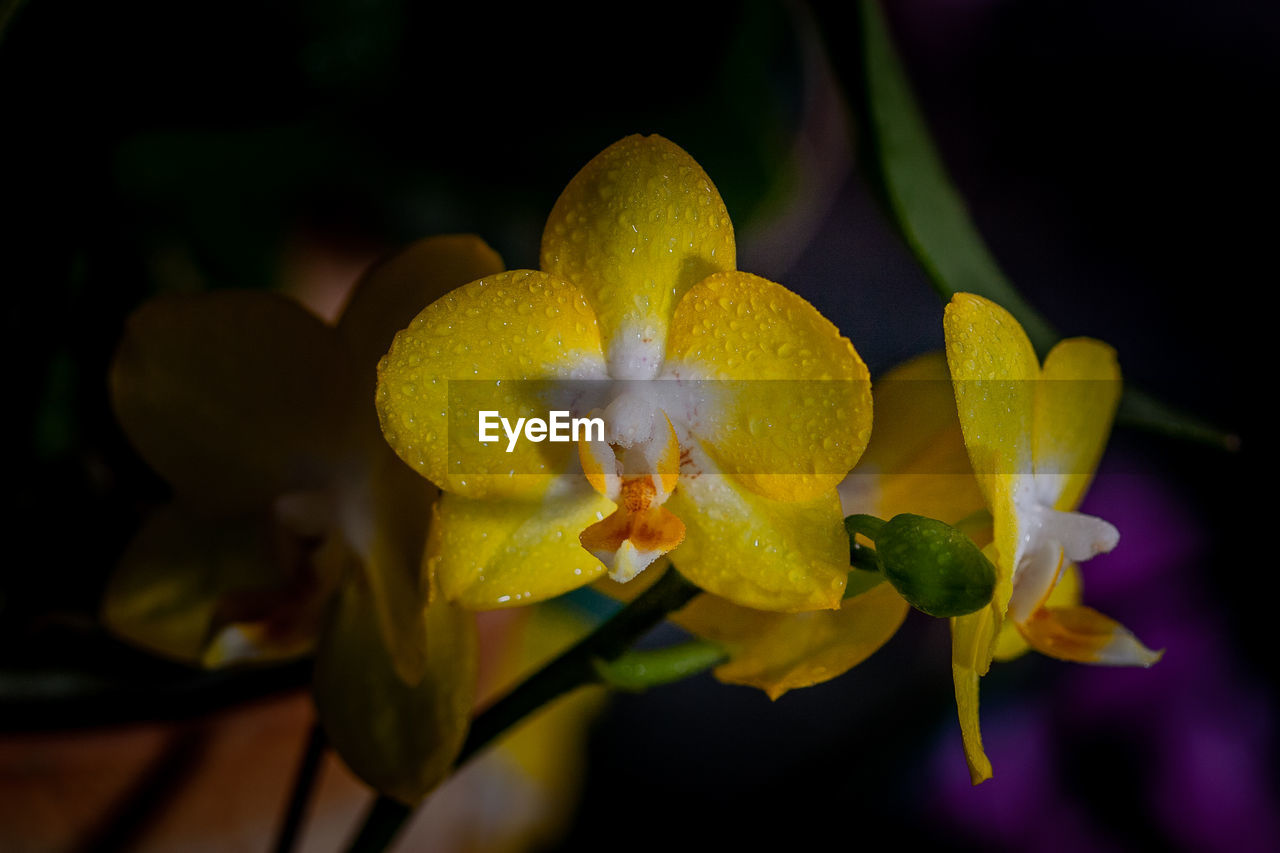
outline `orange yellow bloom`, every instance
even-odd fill
[[[560,196],[544,229],[540,270],[515,271],[477,280],[432,303],[399,335],[379,367],[378,410],[386,439],[401,457],[444,491],[428,546],[428,566],[446,596],[476,610],[511,606],[551,597],[608,575],[627,582],[667,553],[693,583],[741,605],[778,612],[840,607],[849,559],[836,486],[858,459],[870,434],[871,404],[867,370],[850,343],[808,303],[776,283],[736,270],[733,228],[717,190],[690,155],[663,138],[632,136],[612,145],[584,167]],[[510,447],[473,441],[478,412],[490,408],[513,418],[547,415],[546,390],[555,383],[581,383],[575,414],[600,413],[608,434],[581,439],[576,447],[528,441]]]
[[[177,500],[153,514],[128,550],[106,590],[102,620],[115,634],[154,653],[208,667],[299,656],[317,650],[316,704],[330,740],[357,774],[378,789],[410,802],[420,798],[447,773],[465,734],[473,699],[477,661],[474,617],[442,601],[428,605],[429,587],[419,571],[435,489],[404,467],[382,440],[372,406],[376,360],[419,304],[475,277],[502,269],[498,255],[473,236],[426,238],[376,267],[359,282],[336,327],[326,325],[295,302],[267,292],[225,291],[153,300],[133,314],[111,370],[112,401],[123,428],[144,458],[172,485]]]

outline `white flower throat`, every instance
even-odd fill
[[[1112,550],[1118,543],[1120,534],[1114,526],[1103,519],[1077,512],[1053,509],[1053,503],[1062,490],[1063,476],[1058,474],[1022,475],[1015,489],[1014,501],[1019,535],[1009,611],[1015,622],[1025,621],[1038,609],[1056,584],[1064,567],[1064,559],[1078,563]]]

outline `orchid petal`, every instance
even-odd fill
[[[947,304],[944,319],[948,363],[956,395],[957,410],[969,458],[992,513],[996,552],[997,584],[993,599],[1002,616],[1011,597],[1013,571],[1021,556],[1015,494],[1028,487],[1032,468],[1032,435],[1035,389],[1040,372],[1036,355],[1024,331],[1007,311],[988,299],[960,292]]]
[[[386,440],[407,463],[446,491],[473,497],[535,497],[544,493],[573,457],[573,448],[564,443],[516,441],[513,451],[499,428],[497,441],[481,443],[478,430],[478,411],[493,410],[514,423],[521,417],[547,417],[549,409],[540,380],[604,377],[599,333],[591,307],[576,288],[544,273],[518,270],[473,282],[432,303],[396,336],[390,351],[379,364],[377,409]]]
[[[800,502],[774,501],[743,487],[736,479],[719,473],[710,459],[695,448],[691,455],[689,467],[666,506],[687,525],[685,539],[671,555],[681,572],[696,585],[745,607],[786,612],[840,607],[849,568],[849,544],[835,488],[822,497]]]
[[[873,384],[875,424],[867,450],[839,489],[846,514],[865,513],[888,519],[905,511],[954,524],[986,508],[985,500],[971,469],[956,411],[955,397],[944,353],[938,352],[921,355],[890,370]]]
[[[1164,650],[1152,651],[1144,645],[1127,629],[1119,623],[1091,608],[1083,606],[1041,608],[1030,619],[1017,626],[1027,643],[1038,652],[1065,661],[1121,666],[1150,667],[1162,657]]]
[[[432,506],[440,492],[406,465],[381,441],[370,450],[367,476],[359,486],[344,490],[344,502],[338,519],[345,538],[363,565],[364,576],[378,620],[382,640],[400,677],[411,684],[422,677],[427,659],[422,622],[430,591],[422,572],[423,558]]]
[[[113,634],[163,657],[212,668],[240,662],[288,659],[309,653],[318,631],[324,599],[333,582],[303,558],[294,563],[283,559],[268,518],[209,519],[183,507],[173,506],[156,511],[145,523],[128,548],[105,590],[102,621]]]
[[[1072,511],[1079,505],[1102,456],[1120,398],[1122,387],[1120,371],[1113,348],[1101,342],[1086,338],[1062,340],[1046,357],[1035,401],[1033,448],[1037,492],[1041,502],[1058,510]]]
[[[318,713],[328,739],[354,773],[377,790],[410,805],[418,802],[448,775],[465,737],[475,693],[477,645],[474,617],[443,602],[432,603],[421,623],[426,660],[421,678],[412,684],[402,680],[384,643],[372,594],[358,573],[344,584],[317,652],[314,690]]]
[[[1081,571],[1076,564],[1068,562],[1064,567],[1059,580],[1043,603],[1044,607],[1071,607],[1080,604],[1082,593]],[[993,659],[1001,662],[1016,659],[1031,649],[1012,620],[1007,620],[1001,624]]]
[[[808,302],[781,286],[749,273],[725,272],[710,277],[691,288],[678,305],[672,322],[664,375],[681,380],[703,380],[711,402],[690,415],[689,428],[723,470],[760,495],[783,501],[812,501],[837,486],[860,457],[871,435],[872,404],[868,370],[850,342]]]
[[[718,597],[703,594],[678,613],[673,620],[694,633],[724,645],[732,659],[715,670],[715,676],[723,682],[758,687],[775,700],[789,690],[815,685],[833,679],[865,660],[892,637],[904,620],[909,607],[889,584],[881,584],[867,592],[844,601],[839,610],[789,614],[771,613],[739,607]]]
[[[982,745],[979,717],[979,679],[989,671],[991,655],[1002,618],[995,602],[989,606],[969,615],[952,619],[952,670],[955,694],[965,753],[972,781],[976,785],[992,776],[992,767]]]
[[[561,594],[600,578],[606,567],[579,543],[579,533],[612,513],[617,505],[593,490],[584,488],[573,492],[536,501],[512,499],[474,499],[446,493],[437,504],[427,546],[427,563],[445,597],[475,611],[525,605]]]
[[[280,493],[323,486],[348,459],[356,389],[347,357],[334,331],[294,302],[275,294],[245,291],[222,291],[190,296],[161,297],[142,306],[130,318],[110,372],[111,399],[118,419],[143,457],[190,503],[220,510],[258,509]]]
[[[621,140],[595,157],[574,177],[558,199],[546,223],[541,247],[541,268],[580,287],[597,314],[613,378],[652,379],[660,369],[669,322],[677,304],[688,289],[713,272],[734,269],[736,252],[732,225],[720,195],[701,167],[683,150],[663,137],[633,135]]]
[[[609,446],[597,441],[580,442],[580,456],[586,476],[594,489],[616,503],[618,508],[613,514],[587,528],[579,537],[583,546],[606,565],[613,579],[620,582],[630,581],[653,562],[679,545],[685,536],[685,524],[661,505],[678,483],[680,466],[680,446],[673,426],[664,413],[657,437],[640,447],[628,450],[618,459]]]
[[[396,333],[407,326],[422,309],[454,289],[502,271],[504,266],[500,256],[478,237],[471,235],[442,235],[420,239],[371,267],[356,284],[338,321],[338,331],[347,343],[364,384],[372,385],[376,379],[376,364],[389,348]]]
[[[1006,614],[1012,622],[1020,622],[1030,617],[1051,593],[1057,583],[1065,562],[1064,550],[1055,542],[1047,542],[1025,554],[1019,568]]]

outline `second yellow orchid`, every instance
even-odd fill
[[[944,319],[948,359],[964,441],[978,481],[991,512],[997,587],[990,607],[953,620],[953,677],[967,759],[975,784],[991,776],[991,765],[982,747],[978,721],[978,680],[986,673],[998,647],[1011,654],[1020,643],[1008,634],[1010,624],[1026,644],[1046,655],[1070,661],[1147,667],[1160,659],[1117,622],[1076,602],[1079,581],[1071,565],[1113,549],[1120,533],[1107,521],[1076,512],[1102,455],[1120,397],[1121,377],[1113,349],[1087,337],[1065,340],[1054,347],[1041,366],[1023,329],[1005,309],[985,298],[961,292],[948,305]]]
[[[735,236],[725,206],[707,175],[685,151],[660,136],[629,136],[590,161],[562,193],[544,229],[540,269],[509,272],[472,282],[428,306],[396,339],[380,366],[377,405],[385,437],[404,460],[444,490],[428,545],[427,569],[447,597],[475,610],[511,606],[554,596],[608,575],[626,582],[668,552],[692,582],[738,604],[762,610],[795,611],[840,607],[850,565],[836,486],[859,459],[871,432],[871,401],[867,369],[849,341],[806,301],[778,284],[735,269]],[[547,415],[546,382],[590,382],[570,408],[602,414],[607,434],[581,438],[577,447],[541,442],[483,444],[476,436],[476,413],[487,408],[515,416]]]

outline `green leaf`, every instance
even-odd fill
[[[1117,423],[1182,439],[1213,445],[1228,451],[1240,450],[1240,436],[1208,423],[1168,405],[1139,389],[1130,387],[1125,390],[1117,415]]]
[[[944,301],[961,291],[987,297],[1007,309],[1021,325],[1042,358],[1062,336],[1020,293],[1003,273],[984,242],[939,155],[895,47],[881,5],[875,0],[861,0],[862,54],[861,81],[863,146],[870,156],[862,163],[879,189],[898,228]],[[1119,421],[1152,431],[1233,450],[1239,446],[1237,437],[1166,405],[1140,391],[1126,388]]]
[[[609,686],[624,690],[637,691],[678,681],[725,662],[729,655],[717,644],[704,640],[693,640],[673,646],[659,649],[630,651],[611,661],[597,659],[592,663],[601,680]]]
[[[870,165],[878,169],[877,177],[899,228],[926,270],[936,290],[946,300],[957,292],[974,293],[998,302],[1017,318],[1042,356],[1060,337],[1045,319],[1022,298],[991,256],[938,154],[889,33],[883,12],[876,0],[862,0],[861,11],[869,144],[873,155]]]

